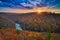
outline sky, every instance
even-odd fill
[[[43,11],[48,10],[46,11],[51,11],[60,13],[60,0],[0,0],[0,12],[7,12],[20,13],[33,12],[37,11],[38,10]]]

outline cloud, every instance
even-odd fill
[[[31,4],[23,3],[20,4],[26,7],[35,7]]]
[[[36,7],[41,7],[42,6],[56,7],[56,5],[55,4],[58,4],[57,6],[59,6],[60,7],[59,5],[60,5],[60,2],[57,1],[57,0],[55,1],[55,0],[2,0],[0,1],[0,7],[20,8],[20,9],[23,9],[24,8],[25,9],[26,8],[26,9],[31,9]],[[58,3],[59,3],[59,4]]]
[[[19,5],[14,2],[11,3],[5,2],[0,1],[0,7],[5,7],[16,8],[33,8],[34,6],[30,4],[26,4],[24,1],[24,3],[20,3]]]
[[[41,3],[41,0],[34,0],[36,1],[29,0],[29,1],[32,5],[36,6],[38,6],[36,5]]]

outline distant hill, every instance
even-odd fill
[[[0,16],[3,16],[10,19],[15,22],[18,21],[20,24],[22,29],[24,30],[35,31],[41,32],[45,32],[49,29],[47,28],[51,29],[52,32],[60,32],[60,14],[58,14],[47,12],[40,12],[43,14],[38,14],[35,12],[31,13],[27,13],[23,14],[24,13],[19,14],[15,13],[0,13]]]
[[[14,28],[15,30],[15,23],[11,20],[2,16],[0,16],[0,29],[10,28]]]

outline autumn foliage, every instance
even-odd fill
[[[42,35],[41,33],[34,32],[36,33],[33,32],[25,31],[21,30],[23,31],[19,31],[19,34],[17,34],[17,30],[13,29],[0,29],[0,40],[43,40]]]

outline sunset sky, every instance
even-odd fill
[[[53,12],[60,13],[60,0],[0,0],[0,12],[5,12],[18,13],[22,13],[33,12],[37,12],[37,10],[42,11],[47,11],[51,12],[49,11]]]

